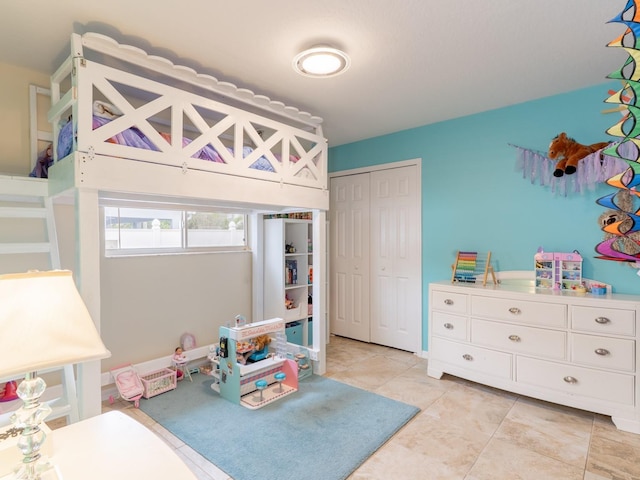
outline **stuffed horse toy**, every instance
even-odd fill
[[[589,145],[584,145],[577,142],[572,138],[568,137],[564,131],[553,139],[549,146],[548,157],[551,159],[561,159],[556,163],[556,168],[553,174],[556,177],[561,177],[565,174],[570,175],[577,172],[578,162],[585,157],[607,146],[609,142],[602,142]]]

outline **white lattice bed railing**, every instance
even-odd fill
[[[84,161],[118,159],[112,166],[122,165],[122,159],[172,167],[180,172],[198,171],[326,191],[327,187],[327,141],[322,135],[321,119],[261,96],[207,76],[199,75],[190,69],[174,65],[165,59],[150,56],[136,48],[120,45],[110,38],[95,34],[74,35],[72,39],[72,54],[52,76],[52,107],[48,116],[54,127],[54,149],[56,162],[68,156],[69,151],[82,154]],[[87,50],[128,62],[136,74],[86,59]],[[140,136],[145,148],[126,144],[130,137],[136,142]],[[152,72],[142,76],[139,71]],[[65,125],[70,116],[71,124]]]

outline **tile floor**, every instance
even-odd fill
[[[575,480],[640,480],[640,436],[618,431],[607,417],[543,402],[490,388],[445,375],[440,381],[426,376],[427,361],[406,352],[332,336],[327,351],[327,377],[417,406],[422,411],[347,479],[350,480],[433,480],[447,479],[456,480]],[[172,446],[200,480],[230,480],[229,476],[205,460],[128,402],[120,401],[110,406],[106,401],[103,409],[120,408],[146,425]]]

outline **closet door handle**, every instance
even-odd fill
[[[602,348],[598,348],[594,350],[597,355],[605,356],[610,354],[610,351],[606,349]]]
[[[450,306],[454,304],[453,300],[449,299],[445,299],[444,302],[445,305],[449,305]]]
[[[520,342],[521,340],[521,338],[517,335],[511,335],[508,337],[510,341],[516,342]]]
[[[521,313],[521,310],[519,308],[515,307],[512,307],[507,310],[512,314],[517,315]]]
[[[601,324],[605,324],[610,323],[610,320],[606,317],[596,317],[595,320],[596,323]]]
[[[469,354],[464,354],[463,353],[462,358],[468,361],[472,361],[473,359],[473,357]]]
[[[566,376],[562,379],[567,383],[571,384],[575,384],[579,382],[578,381],[575,377],[570,376]]]
[[[446,323],[442,326],[447,329],[451,330],[455,327],[450,323]]]

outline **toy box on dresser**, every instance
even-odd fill
[[[577,251],[570,253],[546,252],[539,252],[534,255],[535,265],[536,282],[535,286],[539,288],[548,288],[566,290],[576,289],[582,286],[582,257]]]
[[[438,379],[445,373],[516,393],[610,416],[618,429],[640,434],[640,383],[638,379],[640,361],[636,353],[638,338],[637,320],[640,314],[640,296],[612,294],[609,287],[606,293],[579,292],[569,289],[536,288],[537,271],[518,279],[513,272],[503,272],[499,285],[453,284],[447,280],[429,284],[428,375]]]

